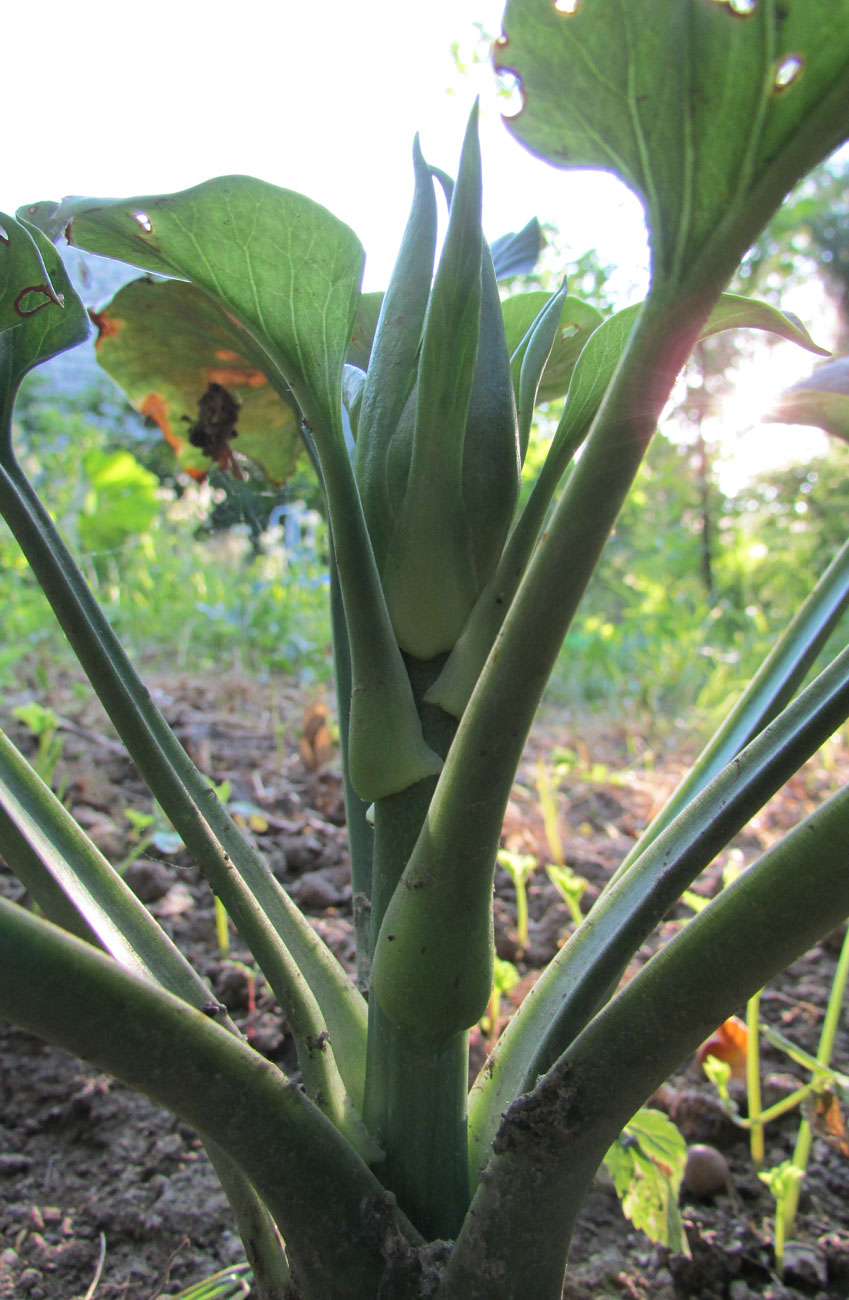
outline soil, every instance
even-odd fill
[[[243,1258],[226,1203],[198,1140],[190,1128],[125,1087],[15,1029],[1,1027],[0,1040],[0,1300],[149,1300],[170,1295]],[[726,1159],[730,1176],[719,1190],[698,1195],[684,1186],[681,1203],[691,1258],[655,1246],[625,1220],[608,1177],[598,1177],[574,1242],[565,1296],[570,1300],[796,1300],[844,1300],[849,1294],[849,1147],[838,1106],[820,1121],[782,1281],[774,1274],[771,1195],[752,1166],[746,1132],[734,1123],[698,1064],[692,1060],[651,1101],[673,1117],[689,1144],[710,1144]],[[339,957],[352,968],[354,949],[340,773],[327,704],[292,687],[249,685],[235,678],[198,679],[147,675],[153,695],[202,770],[230,787],[229,801],[279,877]],[[595,728],[578,742],[565,721],[550,716],[533,735],[505,821],[504,845],[551,861],[537,785],[542,757],[556,796],[564,858],[587,882],[584,912],[681,773],[687,752],[652,755],[636,729]],[[125,869],[128,882],[206,978],[257,1049],[292,1070],[291,1041],[266,987],[234,934],[227,954],[218,945],[211,895],[185,852],[163,853],[151,845]],[[150,798],[94,701],[71,679],[34,696],[59,714],[62,750],[53,785],[111,861],[120,863],[137,848],[126,810],[150,812]],[[727,864],[745,865],[849,775],[848,747],[837,740],[827,763],[811,764],[780,793],[696,885],[700,894],[715,894]],[[498,871],[495,906],[498,955],[515,961],[523,977],[511,997],[518,998],[570,930],[569,914],[543,871],[534,872],[529,885],[530,933],[524,953],[517,950],[515,890],[506,872]],[[762,1017],[802,1048],[814,1052],[842,934],[834,934],[773,983],[763,995]],[[805,1071],[767,1043],[763,1050],[764,1105],[806,1081]],[[791,1154],[800,1116],[796,1110],[766,1128],[768,1168]],[[0,720],[30,757],[38,744],[10,711],[34,695],[23,691],[5,700]],[[666,918],[654,946],[683,924],[689,913],[683,906]],[[842,1026],[833,1064],[849,1069],[849,1032]],[[0,890],[26,902],[20,888],[0,862]]]

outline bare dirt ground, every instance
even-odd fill
[[[225,1200],[196,1137],[184,1124],[107,1077],[13,1029],[0,1026],[0,1300],[149,1300],[170,1295],[242,1257]],[[681,1205],[692,1258],[657,1248],[625,1221],[609,1180],[599,1177],[573,1247],[567,1300],[844,1300],[849,1294],[849,1147],[839,1131],[817,1137],[783,1282],[772,1271],[772,1198],[752,1167],[746,1134],[728,1116],[696,1063],[690,1061],[653,1100],[673,1117],[689,1143],[711,1143],[726,1156],[732,1177],[725,1189],[698,1198],[684,1188]],[[149,678],[156,699],[197,762],[217,782],[230,781],[230,800],[281,880],[345,964],[353,963],[351,903],[340,776],[321,701],[291,688],[248,686],[237,679]],[[652,757],[638,735],[609,728],[578,740],[565,721],[549,717],[535,734],[516,784],[505,827],[505,846],[550,861],[537,784],[541,757],[554,781],[565,860],[589,882],[582,905],[585,911],[646,821],[676,783],[685,756]],[[152,845],[125,870],[129,883],[210,983],[258,1050],[288,1069],[294,1068],[289,1036],[266,988],[234,934],[228,954],[218,946],[211,895],[185,853],[161,854]],[[100,712],[70,680],[37,698],[60,715],[63,752],[54,780],[63,782],[66,802],[113,863],[122,862],[135,848],[126,809],[150,812],[150,799]],[[834,934],[766,990],[763,1017],[807,1051],[814,1052],[841,937]],[[499,870],[495,905],[498,954],[515,961],[528,982],[571,930],[567,910],[541,868],[530,880],[530,938],[525,953],[517,953],[515,892],[507,874]],[[846,747],[800,774],[736,841],[730,855],[743,866],[849,775]],[[764,1048],[765,1105],[805,1080],[805,1074],[780,1052]],[[790,1155],[800,1116],[795,1112],[767,1127],[767,1166]],[[4,700],[0,720],[25,752],[33,754],[37,743],[9,714],[28,694]],[[697,888],[708,897],[718,890],[727,854],[707,871]],[[849,1069],[849,1035],[843,1023],[834,1064]],[[0,862],[0,889],[24,902],[21,889]],[[683,908],[667,917],[658,942],[686,922]]]

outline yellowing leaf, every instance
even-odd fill
[[[157,282],[144,278],[130,282],[117,293],[109,305],[92,316],[99,332],[95,347],[99,362],[130,397],[141,413],[154,419],[183,466],[196,478],[207,472],[214,458],[190,441],[198,417],[199,403],[211,385],[219,385],[233,400],[238,410],[234,439],[227,445],[261,464],[274,482],[283,482],[293,472],[301,448],[295,403],[287,403],[271,385],[258,363],[256,344],[231,316],[192,284],[175,280]]]

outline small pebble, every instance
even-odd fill
[[[725,1158],[716,1148],[705,1144],[697,1144],[689,1147],[683,1178],[683,1184],[689,1193],[698,1199],[708,1198],[721,1191],[731,1189],[731,1176],[729,1167]]]
[[[128,866],[124,874],[124,881],[143,903],[152,903],[164,897],[173,882],[173,871],[159,861],[154,859],[139,859]]]
[[[330,871],[321,870],[306,873],[292,887],[291,892],[302,907],[319,910],[333,906],[337,906],[344,901],[344,891],[333,878]]]

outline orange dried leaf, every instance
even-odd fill
[[[241,385],[251,388],[260,388],[268,383],[267,377],[260,371],[255,369],[228,367],[208,367],[204,372],[208,383],[217,383],[225,387],[236,387]]]
[[[317,771],[330,757],[334,749],[333,739],[329,727],[329,711],[324,704],[316,704],[309,707],[304,716],[302,733],[299,744],[301,758],[306,769],[311,772]]]
[[[137,404],[137,408],[141,414],[154,420],[168,443],[178,454],[185,442],[176,435],[172,427],[169,416],[169,403],[163,395],[157,392],[150,392]],[[187,467],[187,472],[195,479],[202,481],[206,476],[205,471],[192,467]]]
[[[122,330],[124,322],[120,319],[109,314],[107,310],[100,312],[90,309],[88,315],[98,331],[94,346],[96,350],[100,348],[104,340],[118,336]]]
[[[737,1079],[745,1079],[748,1042],[748,1031],[744,1022],[737,1017],[730,1017],[702,1044],[697,1053],[697,1061],[702,1065],[708,1056],[712,1056],[727,1063],[731,1069],[731,1077]]]
[[[849,1134],[843,1112],[837,1095],[826,1088],[822,1093],[817,1094],[803,1109],[815,1134],[823,1139],[835,1150],[844,1156],[849,1158]]]

